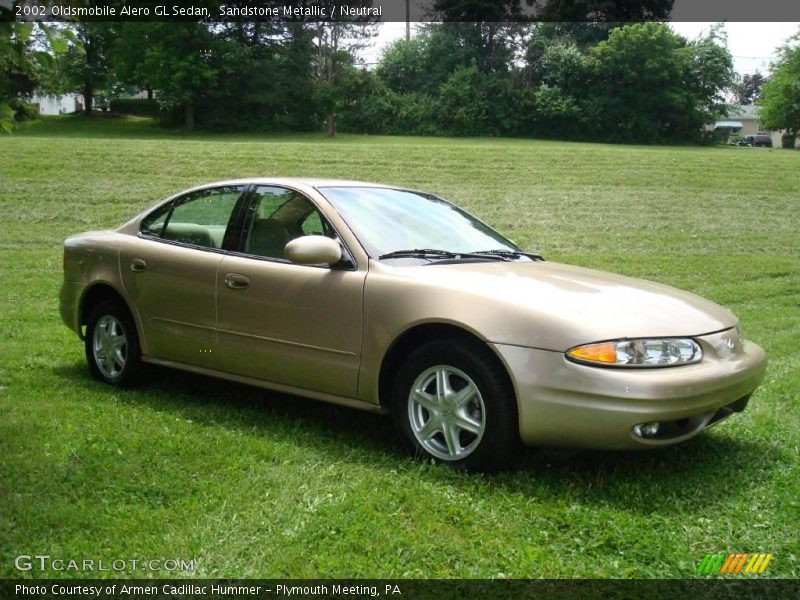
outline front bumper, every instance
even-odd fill
[[[763,376],[766,363],[765,351],[752,342],[740,341],[735,328],[695,338],[703,347],[704,357],[699,363],[685,366],[649,369],[602,368],[577,364],[566,359],[564,353],[493,343],[495,350],[505,363],[514,383],[518,404],[521,440],[528,445],[604,449],[637,449],[674,444],[690,438],[733,413],[742,410]],[[634,425],[656,421],[663,424],[662,433],[651,440],[640,437],[633,433]]]

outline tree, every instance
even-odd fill
[[[9,132],[13,129],[16,114],[18,109],[17,100],[21,97],[29,96],[33,91],[37,83],[37,62],[30,57],[32,40],[31,35],[33,24],[20,24],[3,21],[0,25],[0,131]]]
[[[107,85],[111,66],[111,48],[115,35],[113,29],[113,24],[104,22],[84,21],[70,25],[75,40],[69,46],[68,50],[61,58],[61,65],[65,86],[65,91],[73,91],[82,94],[84,101],[84,113],[88,116],[92,114],[95,94]]]
[[[724,90],[730,87],[733,75],[731,56],[714,31],[706,38],[690,43],[661,23],[641,23],[614,29],[607,41],[599,43],[588,51],[591,98],[586,104],[587,118],[612,141],[652,143],[696,139],[701,135],[702,127],[724,113]]]
[[[468,22],[472,23],[485,22],[492,22],[496,23],[513,21],[521,16],[521,0],[434,0],[433,5],[434,14],[437,19],[447,22]]]
[[[595,127],[605,131],[611,140],[620,142],[643,141],[657,142],[664,127],[663,120],[674,114],[679,108],[683,82],[680,64],[675,59],[675,52],[680,46],[680,40],[667,26],[655,23],[627,26],[614,30],[607,40],[591,48],[588,53],[591,75],[592,94],[590,118]]]
[[[664,21],[669,20],[675,0],[641,0],[634,2],[627,0],[524,0],[525,6],[533,8],[533,15],[537,21],[557,23],[561,25],[588,23],[613,23],[647,21]],[[486,22],[509,22],[523,18],[523,0],[434,0],[433,7],[435,15],[443,21]]]
[[[370,107],[382,106],[388,110],[396,110],[407,129],[398,133],[473,135],[515,133],[516,112],[512,82],[512,65],[525,26],[513,23],[445,22],[424,25],[414,39],[397,41],[384,54],[375,73],[387,89],[377,86],[380,96]],[[386,117],[385,122],[394,121]]]
[[[115,40],[111,49],[113,68],[113,75],[116,82],[140,90],[146,90],[148,99],[152,99],[155,85],[156,74],[148,70],[147,65],[142,56],[145,49],[156,43],[156,35],[159,29],[158,24],[138,22],[121,22],[116,24],[115,33]]]
[[[751,105],[757,102],[761,95],[761,91],[766,78],[757,70],[754,74],[744,74],[734,86],[734,91],[737,103],[741,105]]]
[[[334,137],[336,132],[335,113],[344,106],[349,79],[348,74],[357,60],[357,54],[365,45],[367,40],[376,33],[374,25],[367,22],[321,21],[316,26],[316,34],[314,40],[316,48],[316,67],[318,83],[315,92],[315,98],[326,115],[326,129],[329,137]]]
[[[760,117],[762,128],[774,130],[785,129],[789,135],[793,138],[800,134],[800,34],[796,34],[781,50],[778,59],[772,66],[772,74],[763,87]]]
[[[455,135],[481,135],[487,132],[487,122],[489,104],[479,76],[477,66],[473,65],[456,69],[442,85],[438,97],[438,113],[446,132]]]
[[[135,23],[142,26],[141,32],[147,35],[141,46],[142,68],[145,72],[152,74],[151,84],[159,91],[159,101],[182,112],[184,128],[191,129],[195,126],[195,107],[208,93],[215,83],[217,72],[216,65],[222,50],[206,24],[191,22],[160,22],[158,23]]]
[[[169,122],[181,119],[188,128],[194,123],[212,129],[275,129],[310,130],[318,126],[318,110],[313,100],[315,80],[313,30],[310,24],[301,22],[254,22],[199,23],[175,23],[175,30],[167,37],[162,23],[118,23],[118,33],[114,51],[114,70],[117,80],[128,86],[147,90],[150,98],[155,91],[162,108],[162,118]]]
[[[727,42],[722,25],[712,27],[706,36],[689,42],[676,53],[682,62],[685,91],[684,103],[688,110],[681,115],[681,119],[674,120],[674,124],[682,126],[682,130],[676,128],[675,133],[687,140],[704,125],[712,123],[722,117],[727,115],[728,105],[726,93],[735,77],[732,58],[727,48]]]
[[[0,132],[8,133],[12,131],[18,118],[25,110],[24,99],[30,96],[38,84],[43,74],[53,67],[53,55],[66,52],[69,34],[61,32],[50,24],[26,22],[22,23],[0,20]],[[5,17],[5,9],[0,8],[0,17]]]
[[[592,129],[583,122],[584,106],[591,90],[587,84],[590,75],[586,57],[572,43],[556,42],[546,47],[536,63],[521,70],[524,77],[521,102],[524,107],[520,112],[520,128],[528,133],[548,137],[572,138],[587,134]]]
[[[543,4],[539,7],[535,17],[542,21],[557,22],[562,24],[569,23],[626,23],[648,21],[669,21],[675,0],[639,0],[635,2],[628,0],[544,0]],[[533,0],[526,0],[528,4],[538,4]]]
[[[400,39],[391,44],[384,52],[375,71],[381,81],[392,90],[399,93],[412,93],[420,90],[423,83],[430,78],[430,69],[433,65],[427,64],[426,43],[426,36],[422,34],[409,39]]]

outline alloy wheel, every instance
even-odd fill
[[[104,315],[97,322],[94,328],[92,343],[93,356],[96,364],[102,375],[109,379],[114,379],[118,377],[124,368],[128,358],[128,340],[123,326],[118,318],[112,315]]]
[[[408,414],[412,432],[421,446],[432,455],[442,460],[451,461],[460,460],[470,455],[479,445],[486,427],[486,419],[484,402],[479,389],[472,379],[464,372],[454,367],[446,365],[438,365],[426,369],[415,379],[408,397]]]

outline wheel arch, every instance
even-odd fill
[[[86,324],[94,306],[103,301],[110,301],[117,302],[127,310],[133,321],[136,327],[139,340],[142,347],[144,343],[140,324],[137,315],[124,295],[111,284],[104,281],[99,281],[86,288],[81,297],[78,309],[78,325],[81,332]],[[81,333],[81,339],[85,335]]]
[[[448,338],[474,344],[484,348],[504,373],[514,397],[516,404],[517,400],[516,386],[505,362],[497,353],[491,344],[474,332],[455,324],[444,322],[427,322],[412,326],[399,334],[389,346],[381,361],[378,380],[378,397],[381,408],[388,412],[390,407],[391,389],[404,357],[414,348],[427,342]]]

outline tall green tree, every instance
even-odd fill
[[[514,131],[515,110],[511,80],[514,58],[518,50],[524,26],[513,23],[476,23],[447,22],[427,24],[413,39],[396,41],[384,55],[375,73],[390,92],[377,98],[378,102],[400,114],[408,132],[424,134],[433,132],[457,135],[508,134]]]
[[[785,129],[789,135],[793,138],[800,134],[800,33],[789,39],[788,43],[781,49],[778,60],[772,65],[772,74],[763,86],[760,116],[761,124],[764,128],[774,130]]]
[[[33,23],[20,24],[11,22],[0,22],[0,130],[8,132],[13,129],[19,99],[24,98],[32,94],[38,80],[37,74],[39,63],[31,55]]]
[[[537,8],[537,18],[542,21],[561,23],[625,23],[649,21],[665,21],[669,20],[674,4],[674,0],[638,0],[634,2],[627,0],[545,0],[540,3],[530,0],[526,0],[528,5],[535,4]]]
[[[677,51],[677,55],[682,64],[683,79],[685,83],[683,90],[685,95],[683,103],[687,110],[673,119],[674,131],[668,132],[675,137],[691,140],[692,132],[697,133],[703,126],[711,123],[728,114],[728,92],[736,78],[731,55],[727,48],[727,42],[722,25],[712,27],[707,35],[687,43]]]
[[[69,34],[61,31],[50,24],[26,22],[20,23],[9,20],[0,20],[0,132],[12,132],[19,115],[25,111],[24,101],[31,96],[45,74],[53,69],[53,56],[66,52]],[[0,16],[4,16],[4,9],[0,9]]]
[[[315,98],[325,114],[327,135],[334,138],[336,131],[335,116],[344,106],[348,88],[354,80],[352,73],[359,51],[364,48],[368,40],[375,35],[376,31],[374,24],[366,22],[322,21],[316,25],[314,41],[316,46],[315,63],[318,81],[315,92]]]
[[[657,23],[641,23],[614,29],[607,41],[601,42],[588,51],[591,96],[585,104],[586,118],[611,141],[653,143],[691,139],[699,136],[704,125],[724,113],[724,92],[733,81],[732,58],[713,33],[709,37],[690,44],[666,25]]]
[[[533,64],[527,64],[519,70],[517,81],[520,107],[518,115],[518,130],[522,133],[547,137],[576,138],[587,135],[592,131],[593,123],[585,121],[585,105],[593,90],[587,85],[591,75],[587,58],[568,38],[560,38],[544,48]]]
[[[149,70],[149,65],[143,58],[144,52],[153,45],[157,43],[157,35],[160,29],[158,23],[134,22],[120,22],[115,25],[115,37],[111,50],[114,82],[129,87],[146,91],[148,98],[152,100],[157,74]]]
[[[159,101],[182,114],[183,125],[187,129],[194,129],[196,108],[209,93],[215,84],[220,60],[224,54],[224,50],[206,24],[191,22],[178,23],[161,22],[157,23],[143,23],[142,33],[147,35],[147,43],[141,46],[142,69],[152,76],[151,84],[159,93]]]
[[[88,116],[92,114],[95,97],[98,91],[103,89],[108,85],[111,72],[112,52],[112,44],[115,37],[114,24],[106,22],[84,21],[68,25],[73,33],[73,41],[69,46],[67,52],[59,59],[65,91],[78,92],[84,97],[84,113]]]

